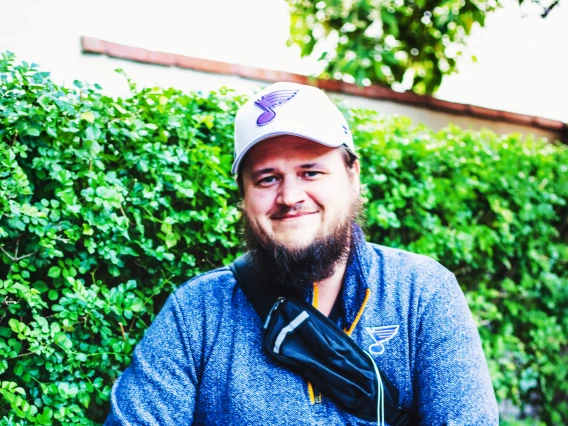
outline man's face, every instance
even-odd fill
[[[349,174],[340,151],[296,136],[285,135],[268,139],[256,145],[247,153],[242,168],[242,177],[244,193],[244,210],[253,231],[262,242],[272,242],[293,250],[307,247],[318,237],[330,235],[343,223],[352,216],[352,205],[359,197],[359,164],[357,160]]]

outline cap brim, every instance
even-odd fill
[[[336,144],[332,144],[324,142],[315,138],[304,135],[294,133],[286,132],[275,132],[263,136],[255,140],[248,144],[246,148],[243,149],[237,158],[235,158],[231,171],[232,174],[237,174],[239,170],[240,164],[242,160],[249,150],[257,144],[268,139],[278,136],[285,135],[296,136],[310,141],[315,142],[328,147],[337,148],[343,145],[348,146],[343,143]]]

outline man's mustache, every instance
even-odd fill
[[[269,215],[269,219],[281,219],[291,214],[300,214],[313,213],[313,211],[308,208],[303,204],[299,204],[292,206],[283,206],[273,213]]]

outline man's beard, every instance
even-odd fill
[[[332,276],[337,265],[347,260],[350,251],[352,232],[352,226],[361,213],[362,200],[358,197],[352,204],[349,213],[339,220],[328,234],[319,233],[311,243],[304,247],[296,248],[291,248],[272,240],[261,230],[257,230],[252,227],[245,213],[243,211],[243,232],[247,246],[253,259],[259,266],[270,282],[294,290],[312,289],[313,283],[324,280]],[[287,208],[278,213],[283,215],[295,209]]]

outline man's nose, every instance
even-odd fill
[[[277,198],[276,203],[280,205],[285,205],[291,207],[297,204],[305,202],[306,195],[301,185],[300,185],[292,179],[284,179],[280,185]]]

